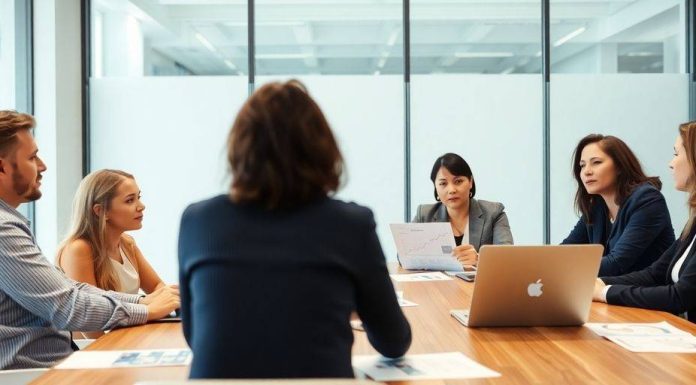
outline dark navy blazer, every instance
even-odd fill
[[[578,222],[570,234],[562,243],[567,244],[604,244],[604,256],[600,264],[599,276],[616,276],[643,269],[656,260],[675,240],[674,233],[668,209],[664,197],[658,189],[647,183],[637,186],[620,207],[613,226],[610,221],[608,208],[601,197],[595,196],[591,211],[592,224],[587,224],[584,215]]]
[[[688,319],[692,322],[696,322],[696,256],[696,247],[692,247],[678,273],[678,282],[674,283],[672,279],[672,271],[675,264],[682,255],[696,234],[696,226],[693,226],[691,231],[684,241],[679,239],[654,263],[646,269],[617,277],[604,277],[600,278],[607,284],[612,285],[607,292],[607,302],[612,304],[666,311],[679,315],[687,311]]]
[[[372,212],[367,208],[327,198],[293,211],[269,211],[254,206],[233,204],[227,196],[223,195],[188,206],[182,217],[179,238],[179,255],[181,306],[184,335],[194,354],[190,375],[194,378],[253,378],[352,377],[351,352],[353,333],[349,322],[352,312],[357,311],[371,343],[383,356],[396,357],[404,355],[411,343],[410,327],[399,306],[375,229]]]

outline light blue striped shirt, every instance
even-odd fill
[[[70,330],[90,331],[105,330],[120,326],[142,324],[147,321],[147,306],[137,304],[139,296],[113,292],[106,292],[87,284],[77,282],[68,278],[43,256],[29,228],[29,221],[16,210],[0,199],[0,369],[50,367],[72,353]]]

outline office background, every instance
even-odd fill
[[[0,107],[36,113],[38,123],[36,138],[49,167],[44,180],[44,198],[22,209],[33,218],[40,246],[50,258],[67,228],[72,196],[82,173],[106,167],[126,170],[136,175],[146,206],[144,228],[133,234],[144,253],[166,281],[176,281],[176,244],[179,216],[187,204],[225,191],[229,183],[225,162],[225,139],[233,118],[250,91],[267,82],[295,77],[303,81],[325,112],[337,136],[347,164],[347,182],[337,197],[367,205],[375,211],[379,235],[388,259],[396,258],[388,224],[407,220],[418,204],[434,202],[429,175],[433,160],[444,152],[457,152],[471,163],[477,184],[477,198],[504,202],[516,244],[559,243],[577,220],[572,204],[576,186],[571,174],[571,153],[579,138],[593,132],[620,136],[635,150],[648,174],[660,176],[677,233],[687,217],[684,195],[674,190],[668,166],[679,123],[689,120],[693,71],[693,0],[476,1],[464,0],[258,0],[254,1],[134,0],[0,0]]]

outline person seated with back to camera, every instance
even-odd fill
[[[376,225],[371,210],[353,203],[345,203],[330,196],[339,188],[343,159],[324,115],[301,83],[294,81],[267,84],[257,90],[241,108],[230,132],[228,142],[228,164],[233,176],[230,192],[189,206],[182,215],[179,237],[179,262],[183,331],[194,356],[190,373],[191,378],[255,378],[354,377],[351,361],[352,331],[349,321],[352,313],[357,311],[371,344],[382,355],[393,358],[403,356],[411,344],[410,326],[399,306],[375,229]]]

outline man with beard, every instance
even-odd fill
[[[46,166],[38,156],[38,149],[31,132],[36,123],[31,115],[8,111],[0,111],[0,369],[44,367],[52,366],[73,352],[70,330],[83,330],[87,331],[106,330],[114,327],[142,324],[149,320],[163,317],[179,307],[178,287],[166,286],[145,297],[105,291],[83,283],[78,283],[66,277],[41,254],[29,227],[29,221],[15,209],[22,203],[40,199],[41,174],[46,170]]]

